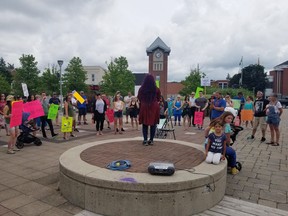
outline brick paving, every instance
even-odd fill
[[[126,142],[120,142],[122,143],[114,142],[100,145],[88,148],[80,154],[81,159],[86,162],[93,165],[104,168],[112,161],[119,160],[129,160],[132,164],[131,168],[130,168],[125,171],[130,172],[147,173],[147,168],[149,163],[157,161],[172,162],[177,170],[186,169],[190,169],[198,165],[203,162],[205,158],[203,152],[194,148],[174,143],[155,141],[154,146],[143,146],[141,141],[128,141]]]
[[[86,143],[101,140],[117,138],[137,137],[141,136],[141,132],[132,129],[128,123],[123,126],[127,130],[122,134],[115,135],[111,130],[105,129],[103,136],[95,136],[95,125],[91,125],[79,126],[80,132],[76,133],[78,137],[72,138],[68,141],[63,140],[61,133],[56,139],[43,139],[43,146],[37,146],[30,144],[25,145],[23,149],[14,155],[10,155],[6,154],[6,149],[7,137],[4,130],[0,131],[0,215],[10,216],[15,215],[56,215],[75,215],[83,210],[71,204],[57,191],[59,169],[58,160],[60,155],[67,150],[73,147]],[[237,160],[241,162],[243,167],[240,173],[234,176],[227,174],[227,184],[226,195],[239,199],[272,207],[282,209],[288,211],[288,144],[288,110],[286,109],[283,114],[281,124],[281,134],[280,147],[270,146],[264,143],[260,143],[261,134],[259,128],[256,134],[255,140],[249,140],[245,139],[253,132],[250,128],[245,129],[237,136],[237,141],[233,147],[237,152]],[[188,131],[184,131],[182,127],[176,126],[175,131],[177,140],[181,140],[203,145],[203,132],[191,127]],[[267,129],[267,139],[269,142],[270,134],[269,129]],[[55,127],[56,132],[59,131],[59,127]],[[204,124],[208,125],[208,118]],[[156,145],[151,148],[157,148]]]

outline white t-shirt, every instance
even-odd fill
[[[274,106],[275,112],[279,114],[281,112],[278,110],[282,108],[282,105],[281,104],[278,100],[276,104],[271,104],[269,103],[266,107],[266,111],[267,113],[269,109],[268,108],[268,107],[273,106]]]

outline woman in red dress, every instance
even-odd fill
[[[161,94],[160,90],[156,85],[154,78],[151,74],[147,74],[139,90],[138,94],[138,98],[140,102],[139,123],[139,124],[143,124],[142,127],[142,131],[144,140],[143,141],[143,145],[147,146],[149,145],[153,145],[153,141],[156,129],[156,125],[159,123],[160,111],[159,103]],[[148,137],[148,126],[150,126],[150,137],[149,141],[147,141]]]

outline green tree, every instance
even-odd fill
[[[116,91],[120,90],[122,95],[127,95],[128,91],[134,93],[135,80],[135,76],[132,73],[128,68],[128,62],[126,58],[122,56],[118,57],[120,58],[111,59],[111,61],[108,66],[108,70],[105,73],[103,77],[103,81],[101,82],[100,87],[101,91],[102,91],[109,95],[114,95]]]
[[[0,87],[1,85],[0,93],[4,93],[6,95],[10,93],[11,91],[11,86],[4,77],[0,74]]]
[[[60,84],[60,72],[54,64],[52,67],[53,68],[46,68],[43,73],[41,77],[41,82],[42,86],[41,87],[48,95],[52,95],[53,92],[55,92],[59,94]]]
[[[70,92],[74,90],[79,91],[77,92],[84,90],[82,91],[87,91],[88,89],[87,83],[86,85],[85,82],[87,78],[87,73],[84,69],[81,59],[78,57],[73,57],[70,61],[67,67],[63,76],[63,96],[67,95],[64,93]]]
[[[29,94],[32,93],[39,93],[41,84],[40,83],[40,77],[38,76],[40,72],[38,68],[37,67],[38,62],[34,60],[36,58],[32,55],[27,55],[23,54],[20,58],[20,67],[16,69],[15,80],[14,78],[13,88],[14,94],[21,95],[23,95],[22,87],[21,83],[26,83],[28,88]]]
[[[10,85],[12,81],[12,75],[9,69],[6,65],[6,63],[2,57],[0,59],[0,74]],[[7,65],[11,66],[10,64]]]
[[[184,78],[186,79],[181,82],[184,86],[184,88],[178,93],[181,94],[182,96],[189,95],[190,95],[192,91],[196,91],[197,87],[199,87],[201,82],[201,78],[203,78],[207,75],[206,74],[196,69],[191,69],[190,74]]]
[[[255,88],[255,92],[259,91],[264,91],[267,85],[267,77],[266,79],[267,74],[264,71],[264,66],[256,64],[252,65],[252,64],[248,66],[247,66],[242,69],[242,87],[251,91]],[[239,82],[241,78],[241,74],[235,74],[230,81],[230,86],[234,87],[239,84]]]

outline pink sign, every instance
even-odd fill
[[[203,114],[205,113],[198,111],[194,113],[194,124],[198,125],[202,125],[203,123]]]
[[[23,105],[23,101],[16,101],[12,103],[12,108],[10,122],[10,128],[21,125],[22,121],[22,115]]]
[[[114,122],[114,111],[111,109],[107,109],[106,112],[106,114],[110,123]]]
[[[42,116],[44,116],[44,111],[40,101],[39,100],[35,100],[35,101],[28,102],[24,104],[23,111],[26,112],[30,113],[29,118],[28,116],[28,120]]]

